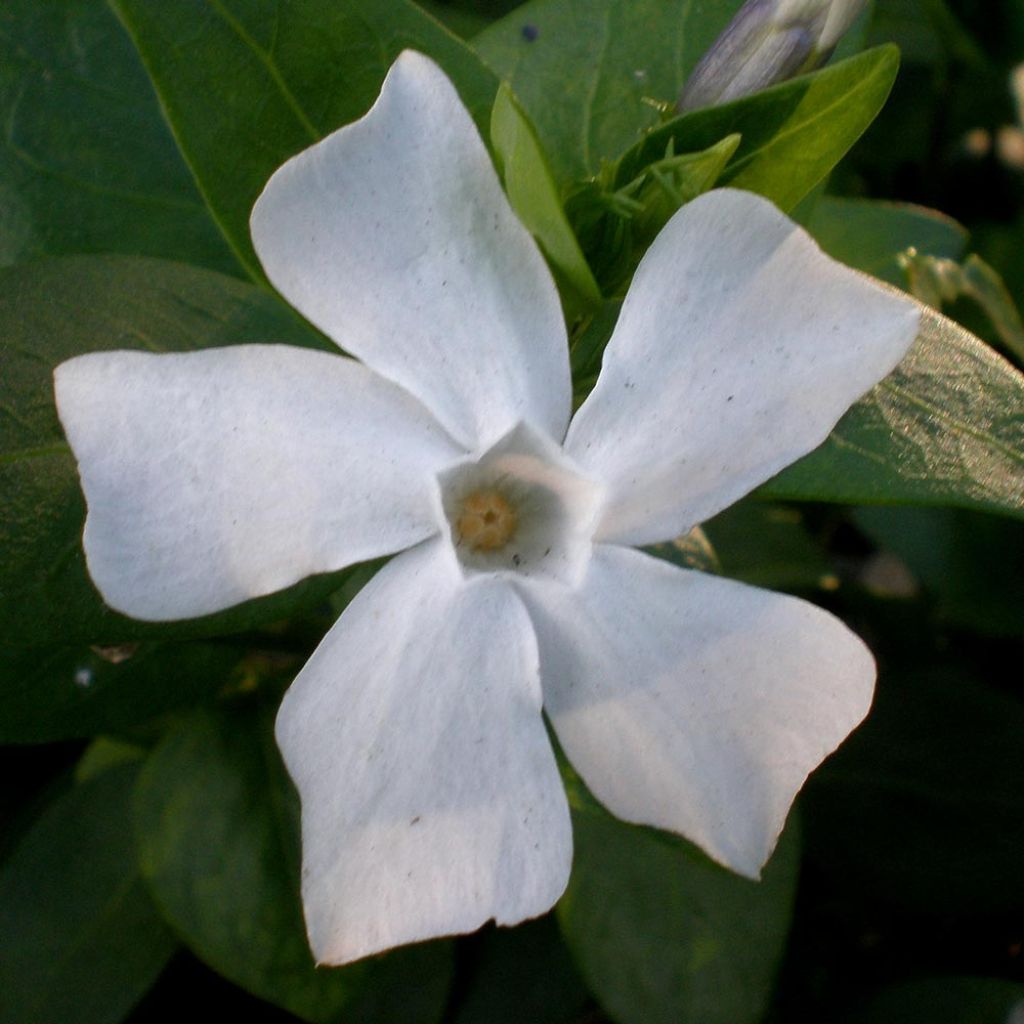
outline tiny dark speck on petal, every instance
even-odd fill
[[[729,395],[727,398],[727,402],[731,402],[733,400],[734,396],[735,395]]]
[[[420,822],[421,819],[419,815],[413,817],[410,821],[410,826],[413,826]]]
[[[537,26],[531,24],[527,24],[522,27],[521,33],[524,40],[528,42],[534,42],[539,36],[539,30]]]

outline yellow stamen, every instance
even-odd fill
[[[495,551],[501,549],[514,535],[518,523],[515,511],[505,498],[495,491],[487,490],[473,493],[463,500],[461,512],[455,525],[459,543],[463,543],[475,551]]]

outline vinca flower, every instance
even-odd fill
[[[565,326],[555,285],[539,251],[508,205],[482,141],[451,83],[427,57],[407,51],[394,64],[370,113],[290,160],[271,177],[252,214],[252,238],[269,279],[288,301],[353,357],[263,342],[175,355],[107,351],[71,359],[55,371],[59,413],[77,458],[88,510],[83,542],[91,575],[110,606],[143,620],[199,616],[361,561],[394,555],[350,603],[292,684],[277,717],[276,737],[302,800],[303,898],[310,943],[319,962],[344,963],[396,945],[474,929],[490,919],[506,925],[546,912],[565,890],[573,852],[569,810],[543,716],[595,797],[620,818],[683,834],[733,871],[756,877],[806,776],[867,713],[875,681],[872,655],[842,623],[811,604],[662,562],[639,548],[684,534],[822,442],[845,409],[896,365],[916,334],[916,307],[825,257],[807,235],[761,198],[729,189],[705,194],[674,215],[639,266],[606,352],[598,385],[571,419],[572,397]]]

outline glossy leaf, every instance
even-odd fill
[[[142,871],[159,906],[175,931],[200,958],[236,984],[308,1021],[354,1020],[364,1024],[393,1021],[396,1006],[407,1024],[430,1024],[441,1017],[452,967],[446,943],[425,944],[339,969],[316,968],[307,944],[299,897],[300,859],[298,801],[273,743],[272,710],[239,704],[221,714],[199,712],[168,733],[147,762],[139,780],[135,805]]]
[[[899,66],[898,50],[890,46],[883,46],[737,101],[688,113],[654,130],[622,156],[615,176],[617,187],[630,181],[647,165],[663,156],[670,139],[678,153],[699,150],[713,145],[727,135],[738,132],[743,139],[718,183],[759,193],[788,213],[826,176],[873,121],[889,94]]]
[[[115,648],[63,647],[0,647],[0,743],[47,742],[129,729],[173,708],[207,700],[225,685],[242,652],[227,645],[204,643],[178,645],[149,643]]]
[[[255,341],[331,347],[284,306],[255,287],[208,271],[149,259],[112,256],[82,256],[0,269],[0,332],[3,373],[0,379],[0,620],[0,642],[16,645],[86,642],[119,643],[142,636],[207,634],[241,629],[284,616],[299,603],[318,600],[338,584],[334,576],[315,578],[286,591],[189,624],[143,625],[107,610],[87,577],[80,541],[85,511],[75,464],[64,438],[53,403],[52,372],[56,364],[81,352],[121,348],[180,350]]]
[[[1024,375],[979,340],[943,316],[923,306],[921,332],[902,364],[845,415],[823,445],[765,485],[761,492],[774,497],[868,504],[904,503],[966,507],[1024,518]]]
[[[503,83],[498,90],[492,114],[490,132],[492,145],[509,200],[520,219],[535,237],[557,274],[570,285],[575,300],[592,307],[601,303],[601,293],[568,221],[556,186],[549,172],[544,153],[530,124],[507,84]]]
[[[449,74],[481,129],[485,131],[497,82],[465,45],[407,0],[249,0],[184,0],[155,4],[146,0],[110,0],[138,47],[183,152],[214,215],[235,252],[254,276],[261,276],[249,238],[249,212],[268,178],[285,160],[337,128],[362,116],[375,99],[386,71],[403,48],[417,49],[436,59]]]
[[[613,160],[638,139],[640,132],[658,123],[658,115],[644,98],[674,103],[686,76],[741,4],[741,0],[723,0],[712,6],[693,0],[670,3],[659,0],[531,0],[473,39],[473,47],[498,74],[509,82],[536,129],[559,185],[598,173],[604,160]],[[677,147],[676,152],[705,148],[733,130],[727,129],[701,145]],[[657,156],[664,156],[664,143]]]
[[[0,124],[0,266],[39,255],[103,251],[144,254],[191,261],[229,272],[240,271],[207,211],[176,146],[136,53],[117,21],[102,0],[6,0],[0,8]]]
[[[73,788],[51,804],[22,839],[0,871],[0,934],[6,937],[0,964],[0,1018],[6,1024],[36,1024],[59,1021],[63,1024],[114,1024],[123,1019],[160,973],[176,946],[155,909],[138,874],[132,832],[126,825],[137,767],[129,765],[112,768],[92,781]]]
[[[614,1020],[622,1024],[677,1024],[682,1021],[704,1024],[754,1024],[761,1019],[769,1001],[789,926],[799,859],[799,844],[793,827],[788,828],[760,883],[743,879],[714,864],[680,840],[620,822],[605,814],[574,813],[575,861],[569,888],[558,907],[558,916],[569,945],[591,989]]]

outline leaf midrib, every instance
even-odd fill
[[[222,0],[207,0],[212,9],[258,60],[271,78],[294,117],[309,137],[311,143],[321,140],[322,135],[305,112],[295,95],[290,88],[273,57],[259,45],[240,21],[224,7]]]

